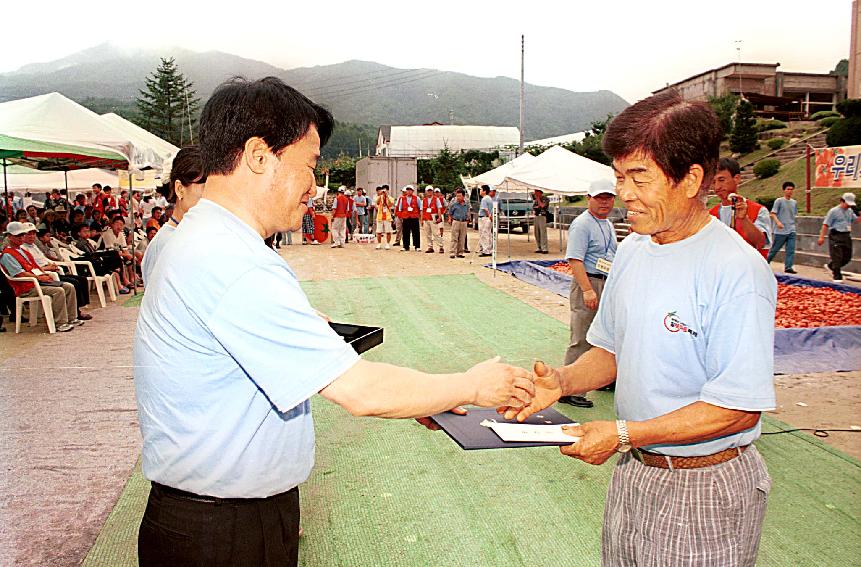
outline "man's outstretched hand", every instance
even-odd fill
[[[522,408],[504,406],[497,409],[497,413],[504,414],[505,419],[511,419],[516,417],[517,421],[522,422],[531,415],[548,407],[557,401],[563,394],[559,370],[548,366],[543,361],[536,361],[533,370],[533,376],[535,392],[531,402]]]

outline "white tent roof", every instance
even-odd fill
[[[445,148],[454,151],[474,149],[479,150],[487,150],[519,144],[519,128],[513,127],[444,125],[432,125],[408,126],[392,126],[387,140],[381,138],[378,142],[377,153],[381,155],[394,156],[433,156]]]
[[[66,187],[66,180],[63,172],[41,171],[19,166],[10,166],[7,172],[8,190],[12,191],[48,192],[54,189],[62,189]],[[118,187],[119,183],[117,173],[100,169],[83,169],[67,171],[69,192],[75,191],[90,190],[94,183]]]
[[[129,138],[102,121],[97,114],[58,93],[54,92],[48,94],[0,103],[0,134],[11,137],[115,152],[127,158],[131,158],[133,151],[133,143]]]
[[[586,131],[574,133],[525,142],[525,147],[544,146],[549,146],[565,144],[582,141],[586,136]]]
[[[593,182],[604,180],[616,183],[612,168],[571,152],[559,146],[553,146],[534,159],[508,174],[504,181],[496,186],[499,191],[520,192],[528,192],[537,189],[560,195],[582,195],[586,193]]]
[[[467,188],[479,186],[484,184],[496,186],[502,183],[508,175],[517,169],[536,159],[535,156],[528,153],[524,153],[516,158],[496,168],[471,178],[464,178],[462,181]]]
[[[173,158],[179,150],[179,148],[129,121],[113,113],[101,114],[101,120],[131,140],[134,146],[133,153],[131,157],[131,168],[136,169],[155,169],[163,171],[169,171]]]

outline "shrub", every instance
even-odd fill
[[[842,119],[840,116],[831,116],[822,119],[818,121],[818,125],[824,128],[829,128]]]
[[[786,123],[779,120],[772,119],[770,120],[758,120],[756,124],[756,128],[758,132],[762,132],[770,130],[782,129],[787,127]]]
[[[765,159],[756,163],[753,168],[753,172],[758,178],[762,179],[770,177],[778,173],[781,165],[779,160],[775,159]]]
[[[775,138],[768,140],[767,145],[772,150],[777,150],[781,148],[786,144],[787,140],[783,138]]]
[[[828,110],[826,111],[819,111],[811,115],[810,118],[811,120],[818,121],[824,118],[833,117],[841,117],[840,113],[832,110]]]
[[[836,105],[837,111],[843,116],[847,118],[855,116],[861,116],[861,99],[847,99],[840,102]]]
[[[777,197],[757,197],[756,202],[765,207],[769,211],[771,211],[774,203]]]
[[[837,120],[829,129],[826,136],[826,141],[829,146],[842,146],[861,145],[861,116],[853,116],[846,118]]]

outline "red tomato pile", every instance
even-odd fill
[[[775,320],[775,328],[805,328],[829,326],[846,326],[861,325],[861,295],[841,292],[833,289],[783,284],[778,284],[778,299]],[[548,267],[552,270],[569,275],[573,275],[568,262],[558,262]]]
[[[548,267],[551,269],[558,272],[569,275],[573,275],[570,265],[566,262],[558,262]]]
[[[782,284],[778,284],[778,298],[775,322],[776,328],[801,328],[831,326],[861,325],[861,295],[841,292],[830,288],[820,288]]]

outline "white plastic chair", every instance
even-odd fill
[[[105,295],[103,286],[107,288],[107,291],[111,301],[116,302],[117,298],[113,279],[110,274],[102,276],[97,275],[91,262],[84,260],[74,260],[71,251],[60,247],[59,252],[63,262],[58,262],[58,265],[68,266],[74,275],[78,275],[76,265],[86,266],[89,271],[88,282],[94,287],[99,299],[101,307],[106,307]]]
[[[16,334],[20,332],[23,308],[25,304],[29,304],[29,321],[30,327],[35,327],[40,313],[40,307],[42,308],[49,332],[50,333],[56,333],[55,323],[53,318],[52,299],[50,296],[43,294],[38,278],[28,277],[10,277],[4,266],[0,265],[0,270],[9,282],[33,282],[38,295],[30,297],[16,297],[16,313],[15,330]]]

